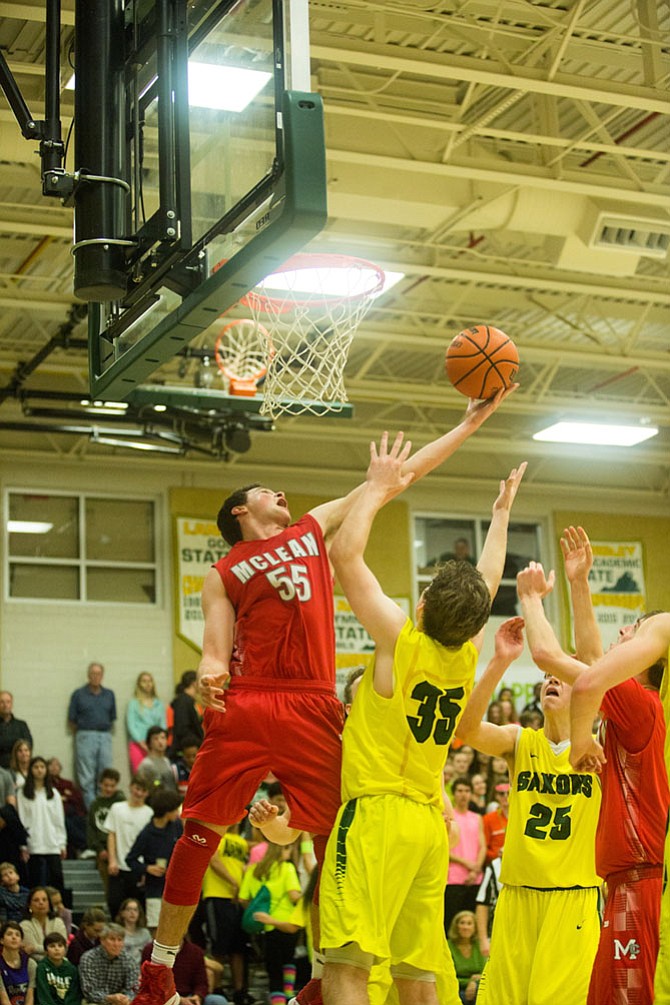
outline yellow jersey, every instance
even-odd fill
[[[502,855],[501,884],[544,889],[590,888],[601,885],[595,867],[595,837],[601,800],[600,780],[594,774],[574,772],[569,763],[569,742],[553,746],[547,739],[543,730],[520,729],[515,756],[515,766],[510,795],[508,823]]]
[[[394,651],[394,689],[392,698],[381,697],[373,688],[374,659],[363,675],[343,733],[342,797],[344,802],[365,795],[398,794],[422,803],[442,807],[441,776],[450,742],[473,686],[478,653],[471,641],[456,649],[447,649],[416,628],[408,618],[399,634]]]
[[[229,873],[237,883],[237,889],[233,888],[224,878],[219,876],[209,865],[203,879],[202,892],[203,898],[215,897],[229,899],[234,899],[237,895],[241,884],[249,854],[248,842],[240,836],[234,833],[226,833],[221,839],[216,853]]]

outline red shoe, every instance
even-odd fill
[[[170,967],[147,960],[142,964],[139,988],[133,1000],[138,1005],[179,1005],[180,997],[176,990],[172,971]]]
[[[323,1005],[323,1001],[321,991],[321,979],[312,978],[302,989],[297,996],[289,1001],[288,1005]]]

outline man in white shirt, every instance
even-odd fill
[[[148,793],[148,783],[142,775],[135,775],[131,781],[128,800],[111,804],[103,827],[108,832],[107,842],[109,883],[108,892],[108,904],[111,917],[115,917],[123,900],[137,895],[135,877],[126,862],[126,857],[140,831],[150,822],[153,814],[151,808],[145,804]]]

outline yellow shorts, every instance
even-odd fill
[[[586,1003],[592,967],[598,945],[600,930],[597,889],[541,891],[520,887],[505,886],[501,891],[496,907],[491,943],[490,957],[480,982],[476,1005],[582,1005]]]
[[[670,882],[666,875],[665,885],[661,901],[660,924],[660,942],[655,975],[654,992],[654,1005],[670,1005]],[[670,869],[670,836],[666,846],[666,857],[665,870]]]
[[[443,892],[448,863],[448,851],[445,825],[439,809],[396,795],[363,796],[342,806],[328,843],[322,875],[320,896],[321,940],[323,948],[335,948],[354,942],[378,960],[389,960],[392,965],[406,963],[421,970],[436,971],[442,966],[444,941],[443,920]]]

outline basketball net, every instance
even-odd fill
[[[253,397],[256,393],[257,384],[266,372],[267,361],[272,357],[273,351],[272,341],[268,332],[262,325],[248,319],[240,319],[229,322],[222,330],[215,343],[215,359],[218,368],[228,380],[230,394]]]
[[[267,329],[272,350],[267,356],[261,413],[275,418],[284,413],[294,414],[337,412],[347,400],[343,373],[354,334],[376,295],[383,289],[385,276],[381,269],[368,261],[341,255],[311,255],[302,253],[294,256],[241,300],[249,308],[256,324]]]

